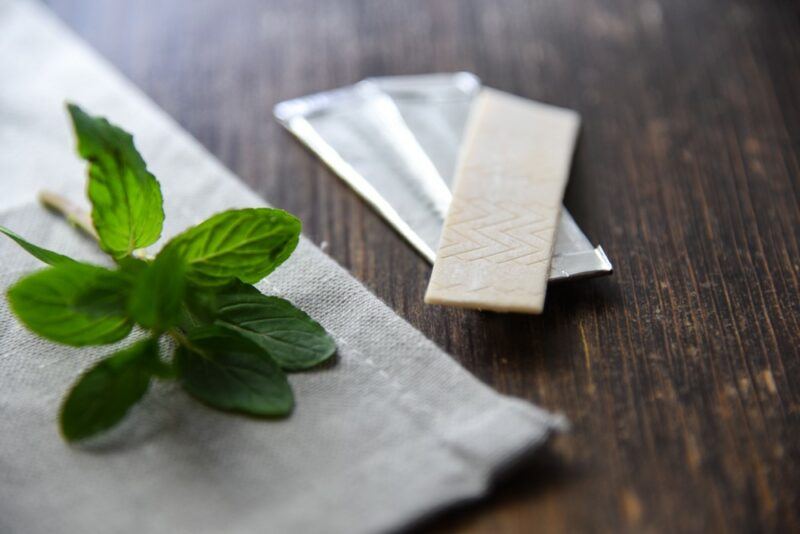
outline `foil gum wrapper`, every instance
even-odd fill
[[[473,99],[482,86],[472,73],[455,73],[371,78],[350,86],[281,102],[274,109],[275,117],[367,202],[429,262],[433,262],[451,197],[450,187],[462,137]],[[554,249],[549,280],[554,281],[611,274],[612,265],[601,247],[592,244],[566,209],[562,209]]]

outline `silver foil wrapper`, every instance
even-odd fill
[[[349,87],[302,97],[279,103],[273,111],[279,122],[297,137],[367,202],[427,260],[433,263],[447,210],[451,200],[450,185],[454,172],[461,140],[472,100],[480,89],[479,79],[468,73],[371,78]],[[567,211],[563,208],[556,239],[550,274],[551,281],[609,274],[613,269],[601,246],[594,247]]]

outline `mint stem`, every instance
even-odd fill
[[[99,239],[98,235],[92,223],[90,214],[65,197],[47,190],[39,191],[38,196],[40,203],[49,209],[61,215],[71,224],[75,226],[95,240]]]

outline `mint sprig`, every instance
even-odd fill
[[[82,262],[32,244],[9,229],[0,227],[0,231],[49,266],[21,279],[7,291],[11,309],[28,329],[49,340],[74,346],[104,345],[118,342],[128,336],[136,325],[148,335],[105,357],[77,380],[63,403],[60,414],[61,433],[68,442],[88,438],[115,426],[143,396],[154,380],[176,380],[187,392],[213,408],[261,416],[287,416],[293,408],[293,394],[285,373],[307,370],[330,358],[337,351],[333,340],[323,327],[285,299],[264,295],[250,285],[264,278],[288,258],[297,246],[302,223],[286,211],[268,208],[230,210],[218,214],[176,236],[153,258],[143,259],[140,249],[152,244],[160,237],[164,218],[160,186],[135,147],[131,134],[103,119],[89,115],[76,105],[67,105],[77,139],[78,152],[88,163],[88,194],[92,207],[92,228],[101,248],[113,258],[117,266],[112,269]],[[164,346],[173,346],[173,354],[161,354]],[[171,345],[159,341],[164,335],[172,339]]]

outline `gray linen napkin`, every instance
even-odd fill
[[[79,373],[111,348],[78,350],[41,341],[22,328],[11,315],[4,299],[0,307],[0,533],[104,532],[367,532],[397,528],[455,500],[480,496],[498,466],[540,445],[561,420],[525,402],[500,396],[474,379],[438,348],[400,318],[312,244],[304,239],[293,257],[259,288],[284,296],[306,310],[334,334],[339,348],[337,364],[324,369],[290,376],[298,401],[295,413],[288,420],[266,421],[224,414],[203,407],[173,386],[158,385],[119,427],[90,449],[69,447],[58,436],[56,420],[60,399]],[[76,158],[62,102],[72,100],[129,128],[165,191],[168,236],[225,208],[264,204],[183,130],[37,4],[21,0],[0,0],[0,222],[37,243],[89,261],[102,261],[95,245],[35,204],[36,190],[47,187],[80,199],[84,186],[84,165]],[[0,240],[0,288],[4,290],[20,276],[40,265],[8,240]]]

